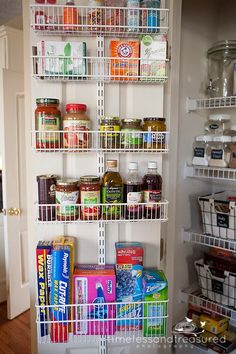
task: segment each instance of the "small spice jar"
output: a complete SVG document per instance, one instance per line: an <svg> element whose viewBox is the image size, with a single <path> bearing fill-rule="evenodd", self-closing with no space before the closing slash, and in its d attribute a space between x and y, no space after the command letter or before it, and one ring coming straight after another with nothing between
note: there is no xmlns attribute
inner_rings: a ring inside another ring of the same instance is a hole
<svg viewBox="0 0 236 354"><path fill-rule="evenodd" d="M37 107L35 111L35 119L36 141L36 148L39 149L48 149L48 150L60 148L60 133L59 131L61 127L61 113L58 108L59 104L59 100L52 98L37 98L36 101Z"/></svg>
<svg viewBox="0 0 236 354"><path fill-rule="evenodd" d="M153 117L143 118L144 123L143 126L143 130L148 132L149 133L145 133L143 138L144 140L144 148L149 149L165 149L166 147L166 134L162 134L161 132L166 132L166 119L164 118Z"/></svg>
<svg viewBox="0 0 236 354"><path fill-rule="evenodd" d="M221 135L226 128L227 123L230 122L231 116L227 114L212 114L211 116L210 114L208 121L205 126L205 130L207 133L208 134L212 134Z"/></svg>
<svg viewBox="0 0 236 354"><path fill-rule="evenodd" d="M232 139L231 143L229 144L230 158L229 164L229 168L236 169L236 136L233 136Z"/></svg>
<svg viewBox="0 0 236 354"><path fill-rule="evenodd" d="M63 129L65 133L63 135L63 144L64 148L73 149L88 149L90 146L89 132L91 127L91 122L89 117L86 113L88 107L84 104L66 104L66 114L63 120Z"/></svg>
<svg viewBox="0 0 236 354"><path fill-rule="evenodd" d="M211 135L200 135L195 138L195 141L193 145L193 157L192 164L195 165L204 166L208 166L208 162L210 154L209 144L212 142L213 138L213 136Z"/></svg>
<svg viewBox="0 0 236 354"><path fill-rule="evenodd" d="M143 137L141 124L142 120L140 119L124 119L122 120L121 137L121 147L125 149L137 149L142 148L143 141Z"/></svg>
<svg viewBox="0 0 236 354"><path fill-rule="evenodd" d="M230 154L229 143L230 145L232 138L229 136L217 135L213 137L213 141L210 145L210 153L209 166L212 167L220 167L224 168L228 167L230 159Z"/></svg>
<svg viewBox="0 0 236 354"><path fill-rule="evenodd" d="M81 219L84 220L98 220L100 217L100 206L98 205L94 205L93 207L93 204L100 204L100 178L97 176L93 176L87 175L89 176L82 176L80 179L80 200L81 204L86 206L81 206Z"/></svg>
<svg viewBox="0 0 236 354"><path fill-rule="evenodd" d="M106 116L101 118L100 129L100 147L104 149L115 149L120 148L120 132L119 134L121 127L120 118L118 117L110 117Z"/></svg>
<svg viewBox="0 0 236 354"><path fill-rule="evenodd" d="M62 179L57 181L56 188L56 204L60 204L56 207L56 212L57 220L62 221L73 221L78 219L79 215L78 210L78 206L75 205L78 204L79 200L79 181L75 179Z"/></svg>

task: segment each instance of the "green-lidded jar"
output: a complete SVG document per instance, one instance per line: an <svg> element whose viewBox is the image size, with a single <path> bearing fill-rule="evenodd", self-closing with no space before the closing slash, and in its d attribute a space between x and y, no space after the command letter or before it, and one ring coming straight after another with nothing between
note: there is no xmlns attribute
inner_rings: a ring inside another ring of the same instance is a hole
<svg viewBox="0 0 236 354"><path fill-rule="evenodd" d="M100 120L100 147L104 149L115 149L120 148L120 135L121 125L120 118L118 117L103 116Z"/></svg>
<svg viewBox="0 0 236 354"><path fill-rule="evenodd" d="M142 129L141 125L142 121L141 119L131 118L127 119L123 119L122 121L121 136L121 147L128 150L133 149L138 149L142 148L143 142L143 138Z"/></svg>

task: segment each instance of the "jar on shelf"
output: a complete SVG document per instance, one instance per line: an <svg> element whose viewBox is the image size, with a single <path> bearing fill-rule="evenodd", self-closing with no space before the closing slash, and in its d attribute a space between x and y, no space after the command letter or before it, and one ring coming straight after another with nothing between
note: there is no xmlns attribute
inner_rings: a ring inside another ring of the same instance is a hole
<svg viewBox="0 0 236 354"><path fill-rule="evenodd" d="M125 7L126 5L126 0L105 0L105 5L108 9L105 9L105 28L107 32L123 32L124 30L124 17L125 19L124 9L120 9Z"/></svg>
<svg viewBox="0 0 236 354"><path fill-rule="evenodd" d="M231 143L229 145L230 157L229 164L229 168L236 169L236 131L235 134L232 138Z"/></svg>
<svg viewBox="0 0 236 354"><path fill-rule="evenodd" d="M104 149L119 149L120 147L120 131L121 127L120 118L118 117L110 117L106 116L101 118L100 128L100 147Z"/></svg>
<svg viewBox="0 0 236 354"><path fill-rule="evenodd" d="M140 119L123 119L122 121L121 134L121 147L125 149L141 149L143 145L143 137L141 124L142 120Z"/></svg>
<svg viewBox="0 0 236 354"><path fill-rule="evenodd" d="M81 204L86 206L81 206L81 219L84 220L98 220L100 217L100 206L98 205L93 206L93 204L100 204L100 178L97 176L91 176L87 175L89 176L82 176L80 179L80 200Z"/></svg>
<svg viewBox="0 0 236 354"><path fill-rule="evenodd" d="M103 29L103 9L98 7L104 6L104 0L89 0L88 5L92 7L88 10L88 20L89 30L92 31L97 32L101 32Z"/></svg>
<svg viewBox="0 0 236 354"><path fill-rule="evenodd" d="M35 111L35 119L36 141L36 149L46 149L48 150L53 149L59 149L61 145L60 143L60 139L61 117L61 113L58 108L59 104L59 100L52 98L37 98L36 103L37 107Z"/></svg>
<svg viewBox="0 0 236 354"><path fill-rule="evenodd" d="M72 221L77 220L79 216L79 212L77 204L79 203L79 181L75 179L62 179L57 181L56 188L56 214L57 220L62 221Z"/></svg>
<svg viewBox="0 0 236 354"><path fill-rule="evenodd" d="M143 131L145 131L148 133L144 133L143 140L145 150L146 149L165 149L166 147L166 134L162 134L162 132L166 132L166 119L164 118L153 117L143 118L144 123L143 126Z"/></svg>
<svg viewBox="0 0 236 354"><path fill-rule="evenodd" d="M205 130L208 134L212 134L221 135L226 128L231 119L231 116L227 114L212 114L211 116L210 114L207 122L205 126Z"/></svg>
<svg viewBox="0 0 236 354"><path fill-rule="evenodd" d="M228 129L224 130L223 135L227 135L232 137L236 136L236 125L231 125Z"/></svg>
<svg viewBox="0 0 236 354"><path fill-rule="evenodd" d="M210 97L223 97L232 96L234 93L233 86L234 88L234 63L236 59L236 40L224 40L216 43L209 49L207 53L208 59L208 77L209 83L207 88L207 92Z"/></svg>
<svg viewBox="0 0 236 354"><path fill-rule="evenodd" d="M195 141L193 145L193 157L192 164L195 165L204 166L208 166L208 163L210 155L210 144L213 140L213 136L211 135L200 135L195 138Z"/></svg>
<svg viewBox="0 0 236 354"><path fill-rule="evenodd" d="M71 32L75 31L79 29L78 24L78 16L79 16L77 8L75 5L75 4L74 0L67 0L66 3L66 5L63 10L63 30L66 31Z"/></svg>
<svg viewBox="0 0 236 354"><path fill-rule="evenodd" d="M138 9L140 6L140 0L127 0L126 3L127 8L134 8L127 11L126 18L126 22L127 28L129 32L137 32L139 31L140 21L140 14Z"/></svg>
<svg viewBox="0 0 236 354"><path fill-rule="evenodd" d="M66 114L63 120L63 144L64 148L73 149L88 149L90 146L89 132L91 127L91 122L89 117L86 113L88 107L84 104L66 104Z"/></svg>
<svg viewBox="0 0 236 354"><path fill-rule="evenodd" d="M158 26L159 28L160 26L160 12L159 12L161 1L159 0L141 0L141 8L146 9L148 10L142 10L141 19L142 27L142 31L147 32L159 32Z"/></svg>
<svg viewBox="0 0 236 354"><path fill-rule="evenodd" d="M232 140L231 136L216 135L213 137L213 141L210 145L210 151L209 166L212 167L218 167L225 168L229 166L230 156L230 151L229 146Z"/></svg>

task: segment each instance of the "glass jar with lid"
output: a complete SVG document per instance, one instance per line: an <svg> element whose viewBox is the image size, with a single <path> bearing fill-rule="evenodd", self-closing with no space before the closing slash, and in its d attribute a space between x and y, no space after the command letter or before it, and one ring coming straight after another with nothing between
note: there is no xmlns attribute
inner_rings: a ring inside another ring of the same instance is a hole
<svg viewBox="0 0 236 354"><path fill-rule="evenodd" d="M98 176L89 175L85 176L80 177L80 203L85 206L81 206L81 219L84 220L98 220L100 216L100 177Z"/></svg>
<svg viewBox="0 0 236 354"><path fill-rule="evenodd" d="M209 97L225 97L233 95L234 75L234 62L236 59L236 40L224 40L216 43L209 49L207 53L208 59L208 76L209 84L207 90Z"/></svg>
<svg viewBox="0 0 236 354"><path fill-rule="evenodd" d="M213 137L213 141L210 145L210 153L209 166L212 167L220 167L225 168L229 166L230 156L230 151L229 146L232 140L231 136L216 135Z"/></svg>
<svg viewBox="0 0 236 354"><path fill-rule="evenodd" d="M226 128L227 127L227 123L229 123L231 119L231 116L227 114L210 114L207 122L205 126L205 130L208 134L212 134L221 135Z"/></svg>
<svg viewBox="0 0 236 354"><path fill-rule="evenodd" d="M133 119L124 119L122 120L121 135L121 147L125 149L138 149L142 148L143 141L143 137L141 124L142 120L140 119L135 119L131 118Z"/></svg>
<svg viewBox="0 0 236 354"><path fill-rule="evenodd" d="M100 147L104 149L116 149L120 148L120 132L121 126L120 119L121 118L117 117L103 116L105 117L101 117L100 128Z"/></svg>
<svg viewBox="0 0 236 354"><path fill-rule="evenodd" d="M144 141L144 148L147 149L165 149L166 147L166 134L162 134L167 131L166 130L166 120L165 118L153 117L143 118L144 123L143 126L143 130L149 133L144 133L143 139Z"/></svg>
<svg viewBox="0 0 236 354"><path fill-rule="evenodd" d="M195 165L204 166L208 166L208 164L210 153L210 143L212 142L213 138L213 136L211 135L200 135L195 138L195 141L193 145L193 157L192 164Z"/></svg>
<svg viewBox="0 0 236 354"><path fill-rule="evenodd" d="M58 180L56 184L56 212L57 220L62 221L73 221L78 219L79 215L79 209L77 205L79 201L79 181L75 179L68 179L64 179Z"/></svg>

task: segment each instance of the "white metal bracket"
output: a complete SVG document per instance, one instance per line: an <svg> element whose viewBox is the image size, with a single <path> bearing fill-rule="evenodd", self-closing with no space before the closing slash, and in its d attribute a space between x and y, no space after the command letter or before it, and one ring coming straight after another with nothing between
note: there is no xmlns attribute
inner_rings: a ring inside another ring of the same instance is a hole
<svg viewBox="0 0 236 354"><path fill-rule="evenodd" d="M101 222L100 222L98 226L98 264L101 265L105 265L106 261L106 244L105 223Z"/></svg>
<svg viewBox="0 0 236 354"><path fill-rule="evenodd" d="M187 164L185 164L184 171L184 179L185 179L189 177L193 177L194 175L194 170L193 166L191 166Z"/></svg>
<svg viewBox="0 0 236 354"><path fill-rule="evenodd" d="M196 111L197 109L197 103L196 99L192 99L189 97L187 97L186 104L186 112L189 113L193 111Z"/></svg>
<svg viewBox="0 0 236 354"><path fill-rule="evenodd" d="M182 240L185 244L185 242L190 242L191 238L191 236L190 232L186 231L183 229L182 230Z"/></svg>

